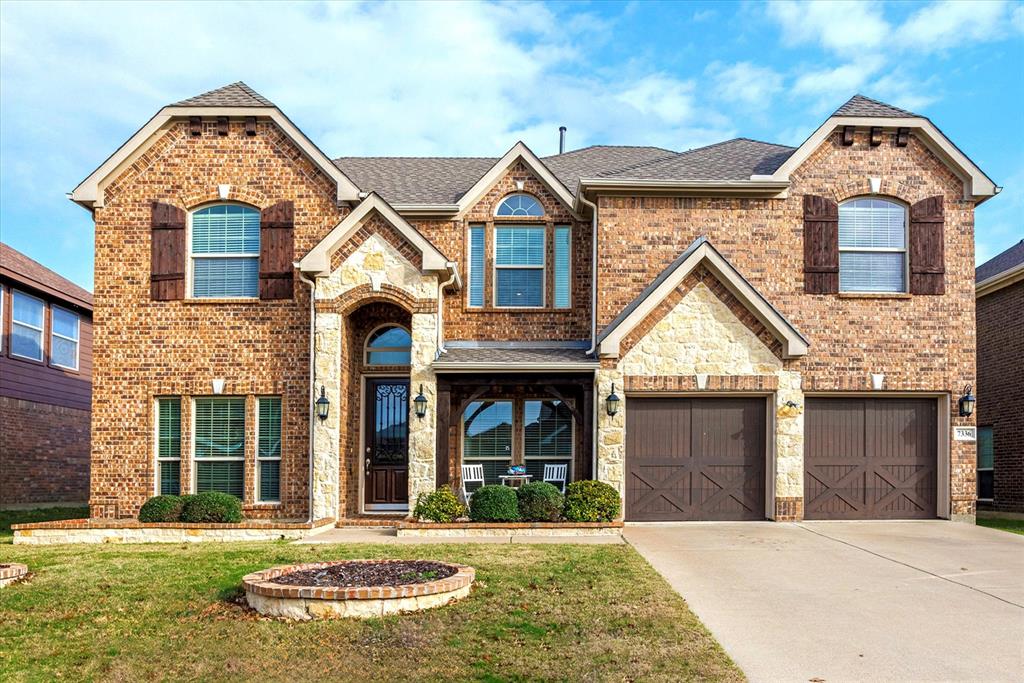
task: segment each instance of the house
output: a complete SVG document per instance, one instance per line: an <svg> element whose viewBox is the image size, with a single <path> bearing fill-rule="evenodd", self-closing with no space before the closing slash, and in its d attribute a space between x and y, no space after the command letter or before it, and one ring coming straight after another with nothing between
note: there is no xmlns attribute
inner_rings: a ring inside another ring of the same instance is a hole
<svg viewBox="0 0 1024 683"><path fill-rule="evenodd" d="M96 232L97 367L93 419L91 515L101 518L131 517L152 494L220 490L240 496L249 517L332 519L407 512L420 493L460 482L463 463L481 463L491 483L511 464L522 463L535 478L546 464L567 464L571 480L598 478L622 492L627 520L922 518L974 519L975 444L954 439L953 428L974 423L955 409L964 386L974 382L973 209L998 191L992 181L927 118L860 96L852 97L797 148L740 138L684 152L644 146L593 146L539 159L524 143L489 158L328 158L278 107L240 82L166 106L74 189L70 198L93 213Z"/></svg>
<svg viewBox="0 0 1024 683"><path fill-rule="evenodd" d="M977 394L978 508L1008 512L1024 513L1024 361L1024 239L976 269L977 325Z"/></svg>
<svg viewBox="0 0 1024 683"><path fill-rule="evenodd" d="M45 507L71 504L84 505L89 498L90 433L93 295L7 245L0 242L0 509Z"/></svg>

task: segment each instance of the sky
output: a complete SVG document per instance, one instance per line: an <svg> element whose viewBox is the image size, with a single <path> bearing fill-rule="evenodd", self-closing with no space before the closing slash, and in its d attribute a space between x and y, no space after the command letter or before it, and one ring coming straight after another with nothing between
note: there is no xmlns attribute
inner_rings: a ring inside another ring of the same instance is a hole
<svg viewBox="0 0 1024 683"><path fill-rule="evenodd" d="M92 216L65 196L164 105L241 79L279 106L327 155L501 155L520 138L541 156L557 152L559 125L566 125L568 149L595 144L656 145L680 151L739 136L797 146L855 92L928 116L1004 190L975 213L978 264L1024 237L1024 2L761 2L387 3L32 3L0 2L0 239L83 286L92 289Z"/></svg>

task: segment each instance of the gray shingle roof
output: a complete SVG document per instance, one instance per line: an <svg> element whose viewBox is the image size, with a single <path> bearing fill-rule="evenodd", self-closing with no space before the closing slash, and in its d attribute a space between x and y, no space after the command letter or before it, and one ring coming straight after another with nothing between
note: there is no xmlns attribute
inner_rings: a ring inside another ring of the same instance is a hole
<svg viewBox="0 0 1024 683"><path fill-rule="evenodd" d="M680 153L676 153L628 168L599 174L603 177L642 180L652 179L661 180L748 180L751 175L771 174L794 152L796 148L743 138L735 139Z"/></svg>
<svg viewBox="0 0 1024 683"><path fill-rule="evenodd" d="M458 346L457 342L448 344L447 353L434 362L435 366L482 365L492 366L497 369L504 368L513 368L517 366L543 364L575 364L579 363L597 365L596 359L587 355L585 348L560 348L512 346L502 347L487 346L483 347L468 346L464 347Z"/></svg>
<svg viewBox="0 0 1024 683"><path fill-rule="evenodd" d="M1021 241L976 268L976 282L980 282L1024 263L1024 240Z"/></svg>
<svg viewBox="0 0 1024 683"><path fill-rule="evenodd" d="M333 161L362 191L375 191L391 204L453 204L497 162L499 158L467 157L344 157Z"/></svg>
<svg viewBox="0 0 1024 683"><path fill-rule="evenodd" d="M857 94L835 111L833 116L881 117L908 117L915 118L919 115L861 95Z"/></svg>
<svg viewBox="0 0 1024 683"><path fill-rule="evenodd" d="M584 148L542 158L543 162L551 171L571 192L575 193L580 177L595 177L659 159L675 156L677 152L658 147L644 146L616 146L598 145Z"/></svg>
<svg viewBox="0 0 1024 683"><path fill-rule="evenodd" d="M274 107L274 104L251 89L243 82L239 81L178 102L171 106L209 107Z"/></svg>

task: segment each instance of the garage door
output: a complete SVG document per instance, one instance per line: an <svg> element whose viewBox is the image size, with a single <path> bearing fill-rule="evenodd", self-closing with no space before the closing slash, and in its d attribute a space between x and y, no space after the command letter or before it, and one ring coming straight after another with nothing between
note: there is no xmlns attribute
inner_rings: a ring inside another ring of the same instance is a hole
<svg viewBox="0 0 1024 683"><path fill-rule="evenodd" d="M760 520L765 518L765 398L634 398L630 397L626 410L626 519L634 521L722 520Z"/></svg>
<svg viewBox="0 0 1024 683"><path fill-rule="evenodd" d="M805 429L805 519L887 519L936 517L937 437L937 400L931 399L874 398L808 398L806 402Z"/></svg>

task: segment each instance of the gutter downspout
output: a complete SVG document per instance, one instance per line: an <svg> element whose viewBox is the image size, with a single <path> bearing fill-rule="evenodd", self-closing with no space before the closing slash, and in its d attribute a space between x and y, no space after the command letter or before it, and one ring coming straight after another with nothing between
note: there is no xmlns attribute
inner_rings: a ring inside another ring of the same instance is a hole
<svg viewBox="0 0 1024 683"><path fill-rule="evenodd" d="M316 285L315 280L310 280L299 270L299 279L310 286L310 327L309 360L310 394L308 403L309 417L309 447L308 451L309 511L307 523L312 525L314 521L314 433L316 416L314 407L316 398L315 351L315 295ZM294 266L298 268L297 262Z"/></svg>
<svg viewBox="0 0 1024 683"><path fill-rule="evenodd" d="M596 314L597 292L597 264L598 248L597 244L598 232L598 209L596 203L587 200L583 194L581 187L577 197L581 203L592 208L592 263L591 304L592 340L587 355L595 354L597 347L597 325ZM597 479L597 459L598 441L597 426L599 418L599 388L597 384L597 368L593 372L595 382L593 423L595 432L592 441L592 467L591 471L594 478Z"/></svg>
<svg viewBox="0 0 1024 683"><path fill-rule="evenodd" d="M446 287L454 283L458 279L457 264L454 262L449 262L445 264L449 269L451 274L450 278L446 281L438 285L437 308L436 352L435 359L448 352L443 345L444 338L443 333L443 292Z"/></svg>

